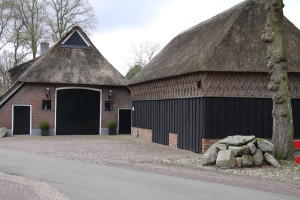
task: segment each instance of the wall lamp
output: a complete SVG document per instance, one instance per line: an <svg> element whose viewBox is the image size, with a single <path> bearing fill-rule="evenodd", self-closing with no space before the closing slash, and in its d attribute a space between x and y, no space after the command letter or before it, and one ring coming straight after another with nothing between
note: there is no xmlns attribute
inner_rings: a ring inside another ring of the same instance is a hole
<svg viewBox="0 0 300 200"><path fill-rule="evenodd" d="M46 87L45 91L46 95L46 97L47 99L50 94L50 88L48 87Z"/></svg>
<svg viewBox="0 0 300 200"><path fill-rule="evenodd" d="M112 91L113 90L109 89L109 101L111 99L112 95Z"/></svg>

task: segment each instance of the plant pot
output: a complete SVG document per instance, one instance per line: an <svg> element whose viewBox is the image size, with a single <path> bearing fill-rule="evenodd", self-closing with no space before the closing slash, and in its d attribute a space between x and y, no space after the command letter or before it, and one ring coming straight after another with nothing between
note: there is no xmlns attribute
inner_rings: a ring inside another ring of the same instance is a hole
<svg viewBox="0 0 300 200"><path fill-rule="evenodd" d="M116 135L116 129L109 129L109 135Z"/></svg>
<svg viewBox="0 0 300 200"><path fill-rule="evenodd" d="M44 136L49 136L49 129L47 130L41 130L41 135Z"/></svg>

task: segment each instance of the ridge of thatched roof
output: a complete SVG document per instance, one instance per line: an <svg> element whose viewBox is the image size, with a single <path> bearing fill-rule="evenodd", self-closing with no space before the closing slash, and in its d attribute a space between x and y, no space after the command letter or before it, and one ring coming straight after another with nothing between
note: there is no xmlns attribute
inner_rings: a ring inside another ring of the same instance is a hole
<svg viewBox="0 0 300 200"><path fill-rule="evenodd" d="M187 30L181 33L165 46L159 54L155 57L134 77L129 81L129 85L170 77L197 72L205 71L234 72L267 72L266 46L261 39L261 34L264 28L266 13L264 9L264 1L252 0L246 0L230 9ZM300 72L300 30L292 24L289 20L285 18L283 28L283 38L285 43L288 60L289 72Z"/></svg>
<svg viewBox="0 0 300 200"><path fill-rule="evenodd" d="M96 48L85 33L77 26L75 26L61 39L54 45L47 50L44 54L37 58L20 78L18 81L25 82L55 83L83 84L96 85L103 85L122 86L126 85L127 79L112 66ZM63 45L76 30L87 45L87 48L74 45Z"/></svg>

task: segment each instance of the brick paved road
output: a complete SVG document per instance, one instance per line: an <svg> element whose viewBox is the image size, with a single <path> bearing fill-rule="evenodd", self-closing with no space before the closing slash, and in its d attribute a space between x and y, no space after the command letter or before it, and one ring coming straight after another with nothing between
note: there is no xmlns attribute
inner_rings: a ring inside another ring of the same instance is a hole
<svg viewBox="0 0 300 200"><path fill-rule="evenodd" d="M69 200L69 198L59 192L55 189L44 182L40 182L23 177L5 173L1 172L0 173L0 200Z"/></svg>
<svg viewBox="0 0 300 200"><path fill-rule="evenodd" d="M18 200L40 200L40 197L28 186L10 181L4 180L0 180L0 199L3 200L13 200L11 199Z"/></svg>

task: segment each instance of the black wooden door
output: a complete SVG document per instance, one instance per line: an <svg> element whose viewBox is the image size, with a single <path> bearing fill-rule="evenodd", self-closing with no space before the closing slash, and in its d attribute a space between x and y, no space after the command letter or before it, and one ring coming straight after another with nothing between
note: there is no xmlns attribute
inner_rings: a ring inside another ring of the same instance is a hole
<svg viewBox="0 0 300 200"><path fill-rule="evenodd" d="M14 106L14 111L13 128L13 133L14 135L27 134L29 135L30 133L30 106Z"/></svg>
<svg viewBox="0 0 300 200"><path fill-rule="evenodd" d="M131 132L131 109L119 109L119 134L130 134Z"/></svg>
<svg viewBox="0 0 300 200"><path fill-rule="evenodd" d="M100 93L99 91L80 89L66 89L64 90L57 90L57 95L56 134L59 135L95 135L99 134L100 116Z"/></svg>

